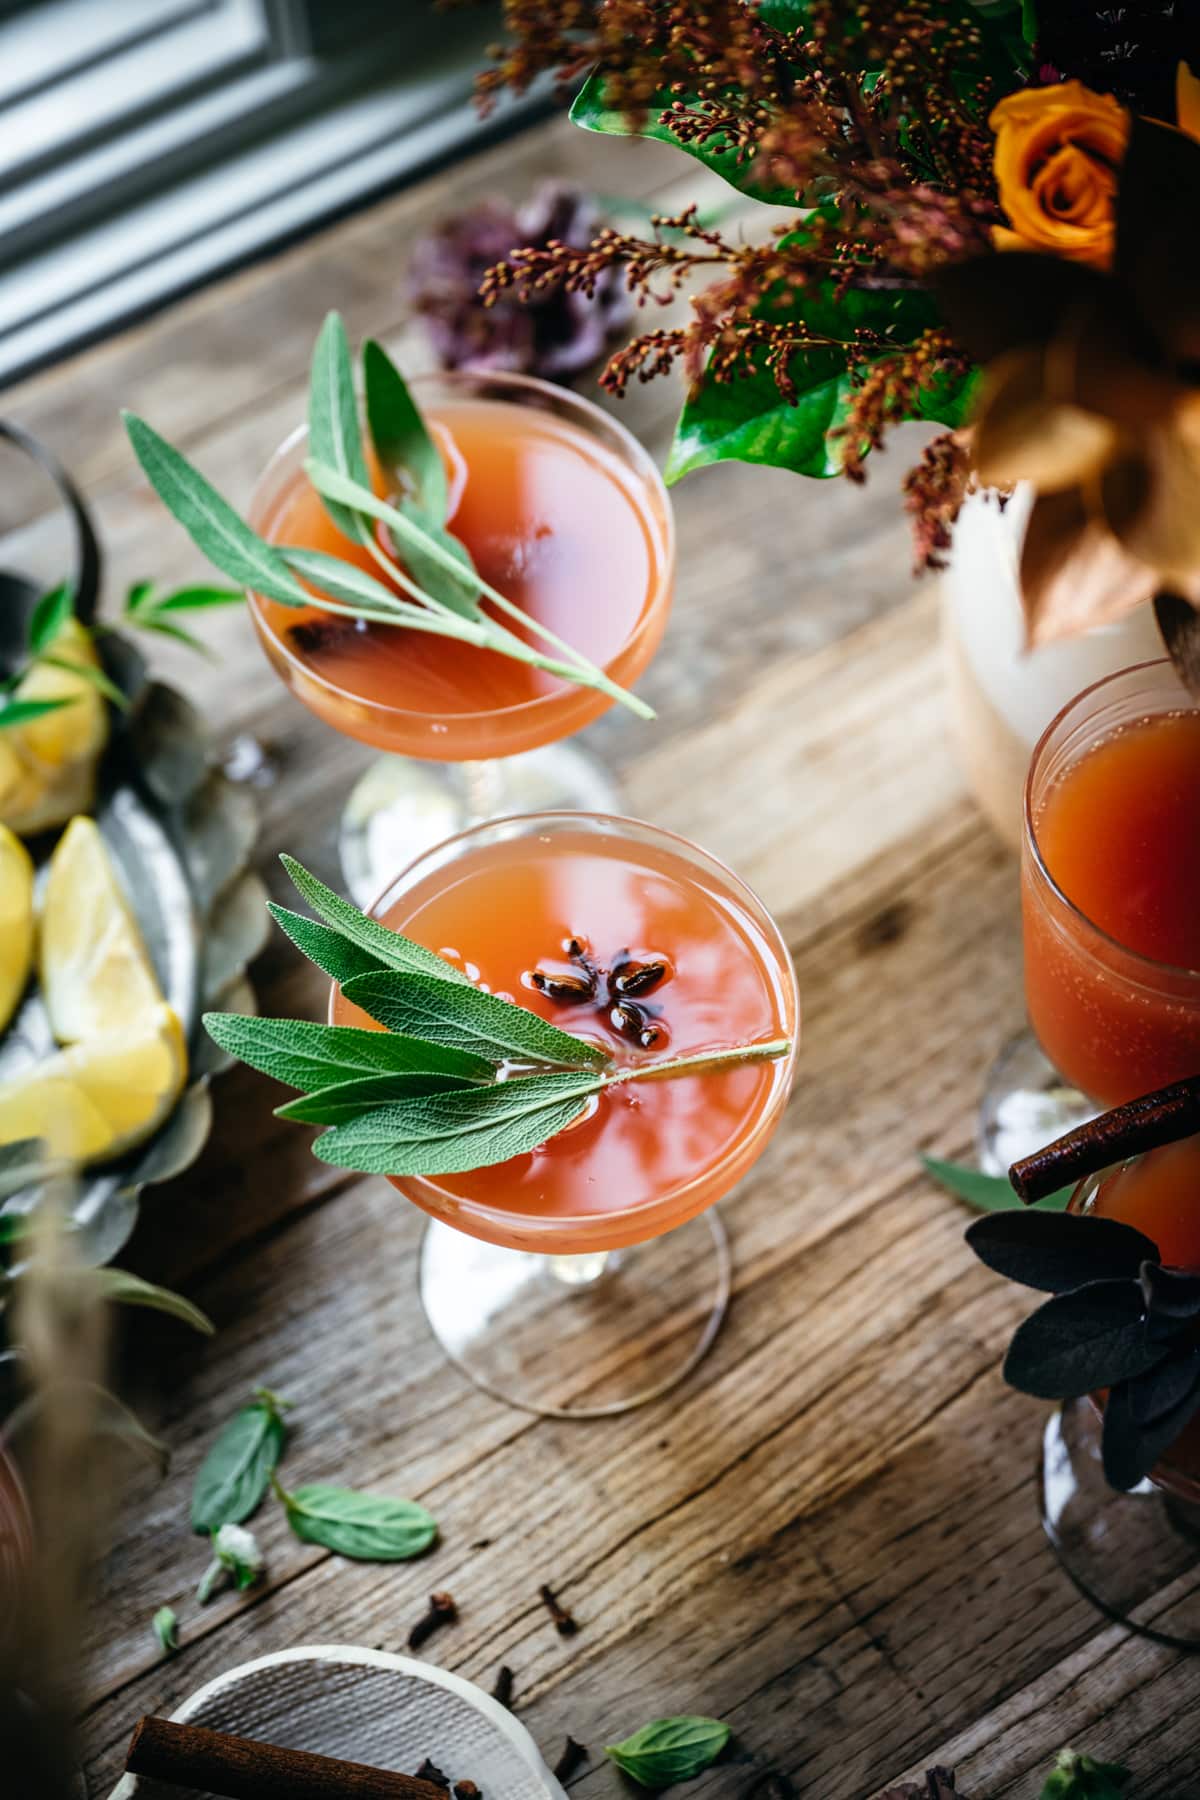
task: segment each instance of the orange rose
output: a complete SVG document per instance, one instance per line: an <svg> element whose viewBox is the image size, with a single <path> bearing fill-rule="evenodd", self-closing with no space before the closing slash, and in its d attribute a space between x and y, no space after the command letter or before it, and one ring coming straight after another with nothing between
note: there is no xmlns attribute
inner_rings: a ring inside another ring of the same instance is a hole
<svg viewBox="0 0 1200 1800"><path fill-rule="evenodd" d="M1111 96L1096 94L1074 79L1059 85L1024 90L1007 97L993 109L988 123L996 135L994 165L1001 201L1011 228L994 227L996 248L1038 250L1107 269L1111 263L1115 231L1115 205L1119 174L1130 131L1130 116Z"/></svg>

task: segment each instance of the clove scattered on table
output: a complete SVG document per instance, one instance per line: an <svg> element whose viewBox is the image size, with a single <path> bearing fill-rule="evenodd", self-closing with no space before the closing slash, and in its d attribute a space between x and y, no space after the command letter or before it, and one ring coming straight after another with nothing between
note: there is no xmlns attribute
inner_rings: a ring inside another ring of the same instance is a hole
<svg viewBox="0 0 1200 1800"><path fill-rule="evenodd" d="M438 1591L430 1594L427 1611L414 1624L408 1633L407 1647L414 1651L420 1648L434 1632L444 1625L455 1621L458 1616L456 1602L447 1591Z"/></svg>
<svg viewBox="0 0 1200 1800"><path fill-rule="evenodd" d="M560 1602L548 1584L543 1584L539 1590L539 1596L546 1607L559 1634L563 1636L573 1636L579 1628L577 1620Z"/></svg>
<svg viewBox="0 0 1200 1800"><path fill-rule="evenodd" d="M427 1781L449 1792L451 1785L450 1778L427 1756L415 1772L417 1779Z"/></svg>
<svg viewBox="0 0 1200 1800"><path fill-rule="evenodd" d="M553 1768L554 1777L564 1784L588 1758L587 1748L568 1734L564 1748Z"/></svg>
<svg viewBox="0 0 1200 1800"><path fill-rule="evenodd" d="M508 1665L501 1665L492 1689L492 1697L508 1710L512 1710L512 1706L514 1686L514 1673Z"/></svg>

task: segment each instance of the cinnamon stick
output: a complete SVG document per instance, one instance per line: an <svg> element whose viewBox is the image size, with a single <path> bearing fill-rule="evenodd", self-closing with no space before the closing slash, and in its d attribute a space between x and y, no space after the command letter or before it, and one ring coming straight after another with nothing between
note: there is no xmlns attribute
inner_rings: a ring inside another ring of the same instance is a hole
<svg viewBox="0 0 1200 1800"><path fill-rule="evenodd" d="M447 1800L443 1789L413 1776L273 1745L149 1715L140 1720L134 1731L126 1757L127 1772L186 1789L223 1796L225 1800Z"/></svg>
<svg viewBox="0 0 1200 1800"><path fill-rule="evenodd" d="M1020 1200L1029 1205L1126 1159L1200 1133L1200 1074L1123 1104L1073 1129L1046 1147L1011 1165L1009 1179Z"/></svg>

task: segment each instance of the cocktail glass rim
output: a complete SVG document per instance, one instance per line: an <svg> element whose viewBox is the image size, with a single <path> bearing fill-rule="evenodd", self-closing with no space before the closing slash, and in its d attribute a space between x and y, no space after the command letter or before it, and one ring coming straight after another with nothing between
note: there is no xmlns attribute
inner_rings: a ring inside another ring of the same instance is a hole
<svg viewBox="0 0 1200 1800"><path fill-rule="evenodd" d="M1034 819L1034 792L1041 763L1056 732L1078 708L1101 691L1133 675L1175 670L1168 657L1146 660L1109 673L1081 690L1058 711L1038 740L1031 755L1023 793L1023 846L1030 858L1034 875L1072 919L1079 922L1101 945L1115 952L1134 969L1154 978L1138 983L1149 992L1160 994L1163 977L1200 986L1200 969L1178 966L1149 957L1127 945L1102 928L1064 892L1051 873L1042 855ZM1083 941L1072 946L1085 952L1092 960L1106 967L1091 945ZM1135 982L1138 977L1121 968L1121 979ZM1191 702L1181 710L1200 711L1200 702Z"/></svg>
<svg viewBox="0 0 1200 1800"><path fill-rule="evenodd" d="M595 1223L607 1227L642 1216L657 1216L701 1185L716 1185L717 1172L742 1160L747 1144L767 1143L793 1088L800 1041L801 999L794 964L780 928L758 894L722 860L677 832L626 815L552 809L477 822L425 851L391 878L365 912L374 919L405 885L425 877L441 858L450 861L464 842L493 834L523 835L530 830L554 824L572 826L616 837L642 833L653 843L682 848L690 860L698 857L747 910L777 956L777 965L783 977L785 1009L791 1012L791 1048L772 1068L778 1072L777 1088L749 1138L736 1138L718 1162L654 1200L603 1214ZM458 1198L439 1188L435 1177L389 1177L407 1197L411 1188L426 1188L459 1205ZM522 1215L519 1223L531 1238L562 1232L562 1220L538 1220ZM513 1215L472 1200L471 1213L502 1228L512 1225ZM339 985L331 982L328 1017L332 1024ZM662 1235L662 1231L649 1231L635 1241L643 1243ZM697 1213L686 1212L671 1222L680 1225ZM450 1226L454 1222L440 1210L432 1215ZM732 1183L713 1195L712 1205L730 1190ZM743 1165L747 1170L758 1159L756 1155ZM592 1247L581 1242L581 1252Z"/></svg>
<svg viewBox="0 0 1200 1800"><path fill-rule="evenodd" d="M604 668L607 675L654 630L663 607L669 605L673 589L676 551L673 507L661 473L646 449L627 427L588 398L539 378L514 372L463 369L450 371L428 370L413 376L407 385L417 389L437 383L456 388L496 387L538 398L551 410L578 415L590 436L598 436L597 425L616 438L631 467L653 492L657 507L646 515L661 531L655 585L631 633ZM318 671L268 626L261 614L261 597L251 588L247 595L256 629L269 635L288 665L306 681L320 686L336 700L354 702L393 720L427 721L431 715L373 699L363 700ZM278 472L308 435L308 421L301 421L288 433L269 458L254 487L246 516L255 529L261 529L261 514ZM528 719L562 700L564 685L552 691L508 705L454 714L456 728L484 720ZM646 664L635 664L628 680L636 679ZM573 726L560 735L572 735Z"/></svg>

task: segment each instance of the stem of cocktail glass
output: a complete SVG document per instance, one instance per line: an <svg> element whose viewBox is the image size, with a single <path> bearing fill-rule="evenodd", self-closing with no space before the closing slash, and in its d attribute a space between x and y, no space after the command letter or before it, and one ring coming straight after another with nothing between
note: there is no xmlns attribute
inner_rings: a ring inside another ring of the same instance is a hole
<svg viewBox="0 0 1200 1800"><path fill-rule="evenodd" d="M597 1251L575 1255L548 1255L543 1258L543 1267L547 1278L564 1289L579 1291L594 1288L607 1276L615 1272L623 1258L620 1251Z"/></svg>
<svg viewBox="0 0 1200 1800"><path fill-rule="evenodd" d="M473 825L501 816L505 812L504 799L505 782L502 764L498 758L469 760L460 764L467 823Z"/></svg>

